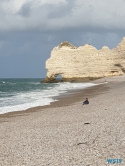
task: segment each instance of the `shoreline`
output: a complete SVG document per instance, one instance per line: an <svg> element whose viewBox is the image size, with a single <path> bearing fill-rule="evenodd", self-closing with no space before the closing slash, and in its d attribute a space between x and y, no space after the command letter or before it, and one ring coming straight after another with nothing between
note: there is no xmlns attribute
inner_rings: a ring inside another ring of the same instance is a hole
<svg viewBox="0 0 125 166"><path fill-rule="evenodd" d="M113 79L117 79L117 77L123 77L121 76L116 76L112 77L107 77L99 79L97 79L93 81L91 81L91 83L95 83L96 84L97 82L97 85L90 87L84 88L86 89L81 89L69 90L65 93L58 95L60 96L51 97L56 100L58 101L51 102L50 105L45 105L41 106L31 107L27 109L23 110L14 111L1 114L0 115L0 119L2 116L2 118L7 116L11 116L12 114L16 114L15 115L22 112L22 113L29 112L33 112L40 109L53 108L53 107L66 106L78 101L81 100L81 102L85 100L85 98L96 94L95 93L94 91L100 91L101 89L100 87L99 89L97 88L102 86L102 90L103 91L106 89L103 89L105 87L109 88L108 85L111 82L115 82L111 80ZM70 97L74 97L72 96L76 97L76 100L71 99L70 101L69 98ZM105 80L109 81L108 84L105 84ZM79 96L83 95L81 94L84 93L83 98L83 99ZM63 100L63 104L61 103ZM79 94L79 95L77 94L78 92ZM92 89L92 94L91 92ZM78 95L77 97L75 96ZM66 97L66 101L65 99ZM68 102L67 100L68 98Z"/></svg>
<svg viewBox="0 0 125 166"><path fill-rule="evenodd" d="M31 108L26 111L15 112L0 116L0 134L1 132L0 141L0 165L5 166L14 166L12 165L21 166L19 165L32 166L48 166L46 165L55 166L71 166L75 165L84 166L100 166L110 165L107 163L107 159L122 159L121 166L125 166L125 100L124 102L125 96L125 74L124 76L111 78L106 78L107 83L85 89L81 91L76 91L77 93L70 94L65 96L58 101L51 104L52 105ZM87 97L89 98L90 104L86 105L82 105L83 100ZM104 83L103 79L97 81L94 83Z"/></svg>
<svg viewBox="0 0 125 166"><path fill-rule="evenodd" d="M99 85L99 84L89 87L83 89L79 89L69 90L68 91L64 93L59 95L60 96L51 97L56 100L58 101L51 102L50 105L46 105L33 107L23 110L9 112L1 114L0 113L0 118L6 117L8 116L17 115L21 113L28 113L32 112L31 113L36 111L40 109L45 109L49 108L60 107L64 106L64 107L72 104L81 101L81 105L82 103L85 99L87 96L88 98L93 96L93 98L95 94L96 96L98 92L98 90L104 91L108 88L106 84L102 83L102 84ZM75 97L75 101L74 99Z"/></svg>

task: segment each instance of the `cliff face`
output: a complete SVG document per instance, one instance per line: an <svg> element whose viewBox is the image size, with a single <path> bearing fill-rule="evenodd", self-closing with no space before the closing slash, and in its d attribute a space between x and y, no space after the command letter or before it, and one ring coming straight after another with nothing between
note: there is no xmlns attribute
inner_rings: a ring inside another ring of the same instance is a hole
<svg viewBox="0 0 125 166"><path fill-rule="evenodd" d="M46 62L47 75L44 81L45 82L54 82L56 81L56 77L60 74L62 76L62 80L65 81L86 81L107 76L121 75L125 73L125 39L124 37L120 44L119 42L117 47L111 50L108 47L104 46L101 50L97 50L96 48L92 46L87 44L83 46L77 47L76 47L71 44L67 42L63 42L52 50L50 60L49 58Z"/></svg>

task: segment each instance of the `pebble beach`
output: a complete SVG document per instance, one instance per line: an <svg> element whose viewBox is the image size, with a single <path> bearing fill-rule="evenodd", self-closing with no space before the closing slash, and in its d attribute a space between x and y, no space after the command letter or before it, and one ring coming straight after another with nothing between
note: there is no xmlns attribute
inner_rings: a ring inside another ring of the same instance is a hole
<svg viewBox="0 0 125 166"><path fill-rule="evenodd" d="M108 166L113 164L107 162L108 159L122 159L122 162L114 165L125 166L125 75L121 76L109 77L104 78L93 81L99 85L81 90L73 91L62 96L58 97L58 101L51 103L51 105L33 108L23 111L13 112L1 115L0 116L0 166ZM87 96L90 103L89 105L81 105Z"/></svg>

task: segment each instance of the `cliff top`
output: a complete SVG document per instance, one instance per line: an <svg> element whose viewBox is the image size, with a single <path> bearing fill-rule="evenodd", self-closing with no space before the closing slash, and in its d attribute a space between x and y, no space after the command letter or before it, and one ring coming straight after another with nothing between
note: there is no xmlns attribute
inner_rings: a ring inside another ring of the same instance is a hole
<svg viewBox="0 0 125 166"><path fill-rule="evenodd" d="M65 41L61 43L58 47L59 48L65 47L69 47L70 49L74 49L78 48L67 41Z"/></svg>
<svg viewBox="0 0 125 166"><path fill-rule="evenodd" d="M82 49L86 48L98 50L96 48L89 44L86 44L82 46L77 47L73 45L67 41L63 41L65 42L61 42L56 48L61 49ZM112 48L114 49L112 50L117 49L121 48L119 49L123 48L124 50L125 46L125 37L123 37L122 41L119 43L118 44L116 48ZM107 46L103 46L101 50L99 51L105 51L103 50L111 51Z"/></svg>

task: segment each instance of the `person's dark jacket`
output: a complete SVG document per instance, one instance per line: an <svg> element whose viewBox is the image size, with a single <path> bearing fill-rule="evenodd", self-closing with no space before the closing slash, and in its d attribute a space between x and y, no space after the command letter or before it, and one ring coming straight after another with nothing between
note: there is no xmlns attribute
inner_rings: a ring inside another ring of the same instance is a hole
<svg viewBox="0 0 125 166"><path fill-rule="evenodd" d="M86 100L83 102L83 106L85 104L89 104L89 102L90 101Z"/></svg>

